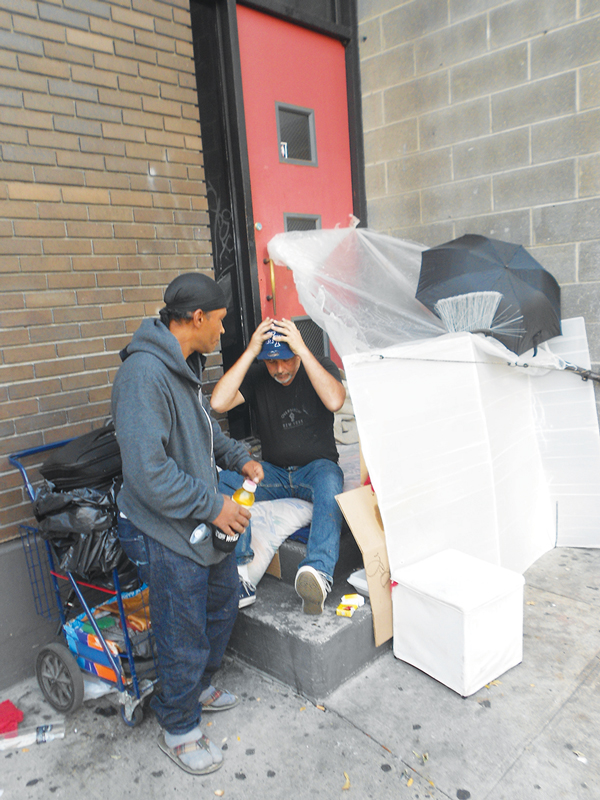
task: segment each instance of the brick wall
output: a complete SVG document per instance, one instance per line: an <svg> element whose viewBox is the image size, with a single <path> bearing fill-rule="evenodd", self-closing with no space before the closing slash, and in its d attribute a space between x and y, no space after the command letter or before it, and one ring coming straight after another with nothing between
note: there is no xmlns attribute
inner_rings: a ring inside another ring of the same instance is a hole
<svg viewBox="0 0 600 800"><path fill-rule="evenodd" d="M6 454L86 432L106 419L118 354L145 315L153 316L160 306L164 287L178 272L212 268L188 0L0 0L0 371L0 540L15 536L18 523L31 517L19 474L8 464Z"/></svg>
<svg viewBox="0 0 600 800"><path fill-rule="evenodd" d="M593 363L599 368L600 352L600 4L594 0L359 0L361 59L369 227L432 246L470 231L524 244L561 283L563 317L585 316Z"/></svg>

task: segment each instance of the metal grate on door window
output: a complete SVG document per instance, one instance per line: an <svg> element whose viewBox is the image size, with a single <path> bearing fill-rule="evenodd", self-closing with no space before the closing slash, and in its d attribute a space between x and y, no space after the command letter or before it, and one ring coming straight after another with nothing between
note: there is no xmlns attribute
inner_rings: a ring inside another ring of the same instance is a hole
<svg viewBox="0 0 600 800"><path fill-rule="evenodd" d="M279 146L279 162L297 163L317 166L316 145L314 123L314 114L313 110L276 103L276 110Z"/></svg>
<svg viewBox="0 0 600 800"><path fill-rule="evenodd" d="M306 231L320 229L321 227L321 219L320 215L297 214L284 213L284 232L297 231Z"/></svg>

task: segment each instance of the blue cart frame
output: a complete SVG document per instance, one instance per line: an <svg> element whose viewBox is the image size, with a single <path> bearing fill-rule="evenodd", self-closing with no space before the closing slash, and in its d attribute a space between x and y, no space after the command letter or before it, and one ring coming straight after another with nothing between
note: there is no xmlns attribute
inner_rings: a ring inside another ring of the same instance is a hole
<svg viewBox="0 0 600 800"><path fill-rule="evenodd" d="M134 592L124 595L121 591L118 570L114 568L112 575L114 591L84 582L68 571L63 574L57 571L50 541L44 541L45 551L40 550L38 529L27 525L20 525L20 529L36 610L39 615L55 620L57 611L61 630L66 640L66 628L70 623L61 592L60 580L68 581L73 594L77 599L87 620L103 650L90 649L83 644L77 644L77 654L85 665L94 662L113 671L116 678L115 683L98 676L88 666L80 666L70 648L64 645L52 643L41 649L37 656L36 671L41 690L46 698L57 711L68 713L80 706L84 698L84 683L83 672L88 672L118 691L122 719L129 727L141 723L144 715L142 703L153 692L157 682L152 633L148 632L151 654L150 677L138 673L123 600ZM82 587L109 594L116 599L126 652L117 657L111 651L104 636L84 595ZM22 476L28 497L33 503L35 491L22 460L36 456L67 444L72 439L65 439L54 443L25 450L9 455L9 462L18 469ZM125 678L121 657L128 663L129 678ZM57 610L53 612L52 597Z"/></svg>

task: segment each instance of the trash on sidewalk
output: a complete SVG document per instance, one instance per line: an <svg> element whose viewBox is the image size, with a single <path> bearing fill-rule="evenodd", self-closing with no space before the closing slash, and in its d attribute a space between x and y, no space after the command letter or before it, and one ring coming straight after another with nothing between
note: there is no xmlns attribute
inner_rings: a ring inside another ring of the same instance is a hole
<svg viewBox="0 0 600 800"><path fill-rule="evenodd" d="M23 721L23 712L19 709L9 700L5 700L0 705L0 734L9 734L15 731L17 731L19 723Z"/></svg>
<svg viewBox="0 0 600 800"><path fill-rule="evenodd" d="M40 744L64 738L65 734L65 727L63 722L55 722L32 727L27 727L18 732L0 734L0 750L19 749L34 744Z"/></svg>
<svg viewBox="0 0 600 800"><path fill-rule="evenodd" d="M364 605L365 601L363 596L359 594L347 594L342 596L341 602L342 604L351 606L355 608L358 608Z"/></svg>

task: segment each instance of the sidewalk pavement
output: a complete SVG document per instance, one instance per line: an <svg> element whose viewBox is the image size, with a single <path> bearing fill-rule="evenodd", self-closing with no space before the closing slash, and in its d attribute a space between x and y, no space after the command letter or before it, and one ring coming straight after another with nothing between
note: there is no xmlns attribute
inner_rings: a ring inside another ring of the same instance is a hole
<svg viewBox="0 0 600 800"><path fill-rule="evenodd" d="M208 798L223 797L227 800L313 800L319 798L468 800L599 800L600 791L600 550L561 548L547 553L526 572L524 661L466 700L416 669L394 658L390 651L315 706L289 688L232 659L227 660L216 683L240 694L241 703L230 711L204 715L202 728L224 750L225 766L207 777L193 777L183 772L159 751L156 741L159 729L151 712L138 728L127 728L116 714L114 694L87 702L66 720L66 738L20 750L0 751L0 794L3 800L50 798L69 800ZM0 700L10 699L26 713L21 728L57 719L56 713L46 704L34 678L29 678L1 693Z"/></svg>

